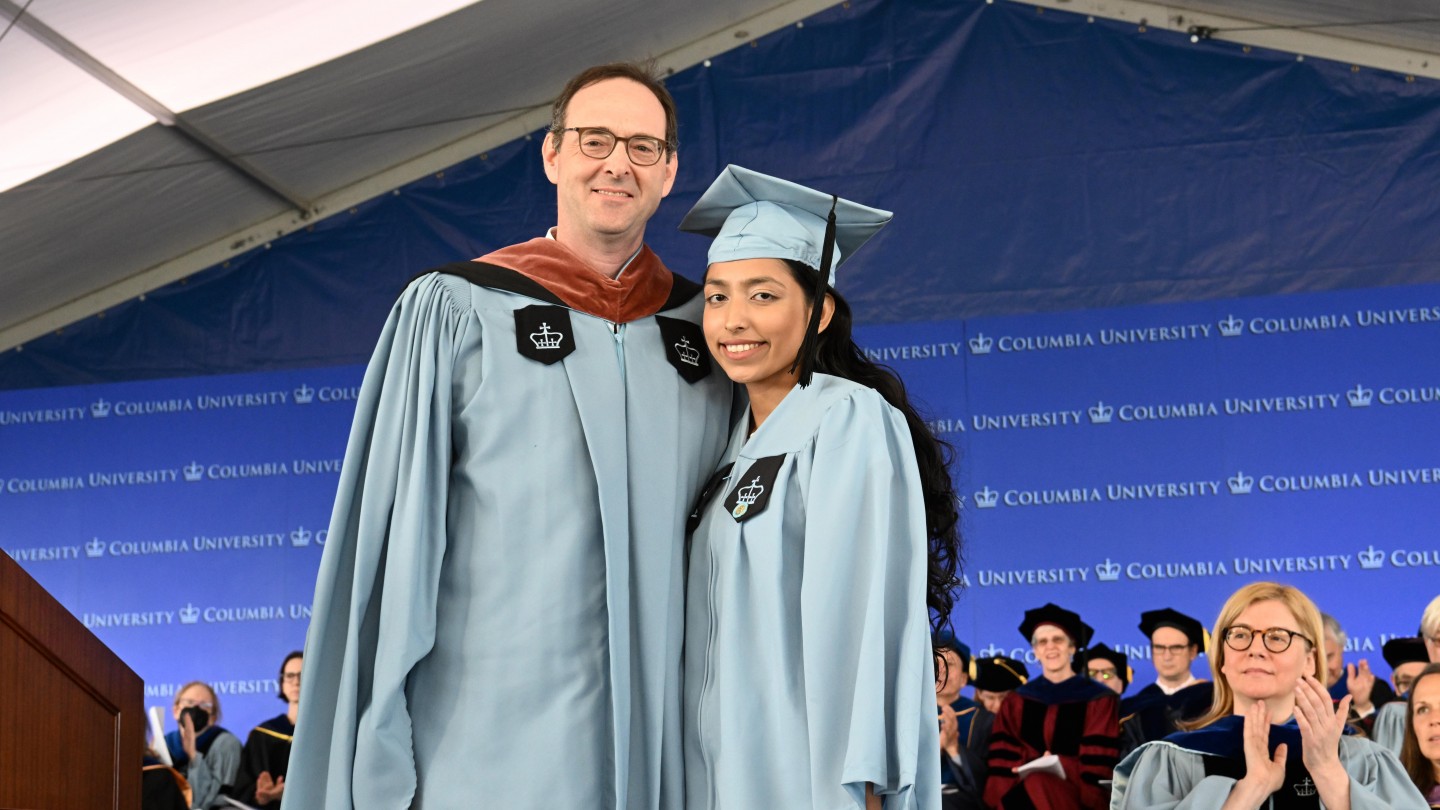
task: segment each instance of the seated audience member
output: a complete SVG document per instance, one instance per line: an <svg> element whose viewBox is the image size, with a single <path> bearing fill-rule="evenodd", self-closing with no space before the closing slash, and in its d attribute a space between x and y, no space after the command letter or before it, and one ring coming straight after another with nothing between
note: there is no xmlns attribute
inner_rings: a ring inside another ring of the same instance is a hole
<svg viewBox="0 0 1440 810"><path fill-rule="evenodd" d="M1425 660L1431 663L1440 663L1440 595L1433 599L1422 613L1419 639L1425 658L1420 658L1410 646L1397 647L1395 654L1418 660ZM1403 738L1405 723L1405 709L1396 701L1381 708L1375 717L1373 724L1367 731L1375 741L1398 755ZM1387 662L1390 660L1390 645L1397 640L1393 640L1386 645ZM1393 680L1401 670L1392 663L1396 670L1392 675ZM1400 684L1397 680L1396 689L1400 692Z"/></svg>
<svg viewBox="0 0 1440 810"><path fill-rule="evenodd" d="M173 711L179 730L165 734L165 741L174 766L187 780L192 790L191 807L206 810L230 806L221 796L222 790L234 784L239 767L242 747L237 737L217 724L221 717L220 703L213 689L205 682L195 681L185 685L175 696Z"/></svg>
<svg viewBox="0 0 1440 810"><path fill-rule="evenodd" d="M1210 662L1215 681L1215 706L1191 730L1146 743L1116 767L1112 808L1169 808L1249 810L1300 806L1344 810L1392 807L1419 810L1425 802L1393 755L1369 740L1344 734L1351 697L1345 696L1336 708L1325 689L1326 662L1321 615L1310 599L1294 587L1262 581L1242 587L1225 602L1216 621Z"/></svg>
<svg viewBox="0 0 1440 810"><path fill-rule="evenodd" d="M1150 641L1152 659L1158 679L1121 703L1123 752L1127 753L1145 742L1161 739L1179 729L1182 723L1198 718L1211 708L1213 696L1213 683L1193 676L1192 665L1200 653L1207 651L1209 640L1202 624L1194 618L1170 608L1142 612L1139 628Z"/></svg>
<svg viewBox="0 0 1440 810"><path fill-rule="evenodd" d="M974 660L974 675L969 679L974 688L975 699L982 707L993 715L998 712L1004 700L1011 692L1027 682L1029 678L1028 669L1022 661L1002 656L993 656Z"/></svg>
<svg viewBox="0 0 1440 810"><path fill-rule="evenodd" d="M1352 698L1350 722L1356 725L1376 712L1378 708L1395 699L1395 694L1383 680L1378 680L1370 669L1367 660L1362 659L1358 664L1344 665L1343 653L1347 640L1347 635L1334 617L1328 614L1322 614L1325 634L1324 642L1326 655L1326 684L1332 700L1337 702L1348 694Z"/></svg>
<svg viewBox="0 0 1440 810"><path fill-rule="evenodd" d="M279 689L278 696L287 706L286 712L263 722L251 731L244 746L240 771L233 794L242 802L269 810L281 807L284 788L298 707L303 659L302 651L293 651L283 660L277 680Z"/></svg>
<svg viewBox="0 0 1440 810"><path fill-rule="evenodd" d="M982 807L981 798L985 774L985 756L994 715L959 693L967 683L971 659L968 647L954 638L953 634L941 631L933 641L943 660L937 670L936 697L940 720L942 807L946 810L965 810Z"/></svg>
<svg viewBox="0 0 1440 810"><path fill-rule="evenodd" d="M1123 695L1133 677L1133 672L1128 662L1128 656L1103 644L1089 648L1085 657L1088 677L1119 695Z"/></svg>
<svg viewBox="0 0 1440 810"><path fill-rule="evenodd" d="M989 772L983 794L987 807L1017 808L1087 808L1099 810L1108 804L1108 791L1102 783L1110 778L1118 750L1118 696L1112 691L1075 672L1073 662L1094 633L1075 613L1052 604L1027 611L1019 631L1031 644L1042 670L1041 676L1021 686L1005 699L995 719L989 750Z"/></svg>
<svg viewBox="0 0 1440 810"><path fill-rule="evenodd" d="M1412 684L1406 702L1406 725L1400 758L1411 779L1432 808L1440 806L1440 663L1430 663L1422 670Z"/></svg>

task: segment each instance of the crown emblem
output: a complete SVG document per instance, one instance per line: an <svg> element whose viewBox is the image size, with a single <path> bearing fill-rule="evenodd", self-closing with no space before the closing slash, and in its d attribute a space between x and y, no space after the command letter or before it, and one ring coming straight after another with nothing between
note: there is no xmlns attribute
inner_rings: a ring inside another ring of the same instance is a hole
<svg viewBox="0 0 1440 810"><path fill-rule="evenodd" d="M92 558L104 557L105 551L105 544L96 537L86 543L85 548L87 557Z"/></svg>
<svg viewBox="0 0 1440 810"><path fill-rule="evenodd" d="M1366 550L1361 552L1357 555L1362 569L1378 569L1382 567L1384 562L1384 552L1376 549L1371 544Z"/></svg>
<svg viewBox="0 0 1440 810"><path fill-rule="evenodd" d="M313 531L306 529L302 526L291 532L290 539L293 547L304 547L310 545L313 537Z"/></svg>
<svg viewBox="0 0 1440 810"><path fill-rule="evenodd" d="M530 338L537 350L554 350L559 348L564 337L563 333L557 332L550 330L548 323L542 323L539 332L531 333Z"/></svg>
<svg viewBox="0 0 1440 810"><path fill-rule="evenodd" d="M1107 405L1101 401L1088 409L1088 414L1092 424L1107 424L1111 422L1114 412L1113 406Z"/></svg>
<svg viewBox="0 0 1440 810"><path fill-rule="evenodd" d="M1346 396L1351 407L1367 407L1371 405L1374 397L1374 390L1366 388L1361 384L1358 384L1355 388L1351 389L1346 392Z"/></svg>
<svg viewBox="0 0 1440 810"><path fill-rule="evenodd" d="M1107 557L1104 562L1095 566L1099 581L1118 581L1121 571L1121 566Z"/></svg>
<svg viewBox="0 0 1440 810"><path fill-rule="evenodd" d="M203 480L204 468L199 462L192 461L190 464L183 468L184 479L188 482L195 482Z"/></svg>
<svg viewBox="0 0 1440 810"><path fill-rule="evenodd" d="M738 501L732 512L733 517L738 518L744 515L765 490L764 486L759 484L760 477L756 476L750 484L738 490Z"/></svg>
<svg viewBox="0 0 1440 810"><path fill-rule="evenodd" d="M987 487L974 493L975 501L978 508L994 508L998 505L999 492Z"/></svg>
<svg viewBox="0 0 1440 810"><path fill-rule="evenodd" d="M295 402L298 404L308 404L312 402L315 394L315 389L303 383L300 387L295 388L293 392Z"/></svg>
<svg viewBox="0 0 1440 810"><path fill-rule="evenodd" d="M993 338L987 337L983 333L979 333L976 337L967 340L971 354L982 355L990 353L993 347L994 342Z"/></svg>
<svg viewBox="0 0 1440 810"><path fill-rule="evenodd" d="M1245 475L1243 472L1237 472L1237 474L1227 480L1228 488L1232 495L1243 495L1251 493L1254 485L1254 477Z"/></svg>
<svg viewBox="0 0 1440 810"><path fill-rule="evenodd" d="M91 414L93 418L104 418L110 415L112 407L111 403L102 398L92 403L90 407Z"/></svg>
<svg viewBox="0 0 1440 810"><path fill-rule="evenodd" d="M1316 795L1317 791L1315 786L1311 779L1307 776L1300 782L1294 785L1294 789L1297 795L1301 797L1312 797Z"/></svg>
<svg viewBox="0 0 1440 810"><path fill-rule="evenodd" d="M179 611L182 624L194 624L198 622L201 610L192 604L194 603L189 603Z"/></svg>
<svg viewBox="0 0 1440 810"><path fill-rule="evenodd" d="M682 338L679 343L673 344L678 356L681 361L692 366L698 367L700 356L698 351L689 345L688 338Z"/></svg>
<svg viewBox="0 0 1440 810"><path fill-rule="evenodd" d="M1221 335L1225 337L1232 337L1239 336L1242 332L1244 323L1232 314L1224 320L1218 323Z"/></svg>

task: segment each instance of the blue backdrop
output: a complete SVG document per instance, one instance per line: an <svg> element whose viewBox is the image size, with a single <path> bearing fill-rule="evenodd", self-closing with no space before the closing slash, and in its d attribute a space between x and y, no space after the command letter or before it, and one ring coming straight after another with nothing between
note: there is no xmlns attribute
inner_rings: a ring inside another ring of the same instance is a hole
<svg viewBox="0 0 1440 810"><path fill-rule="evenodd" d="M1298 585L1339 616L1373 664L1385 636L1413 633L1420 609L1438 590L1440 497L1440 231L1435 228L1440 91L1432 83L1154 32L1001 2L851 2L671 78L682 118L680 182L651 225L651 243L678 271L698 276L706 243L673 227L726 161L779 174L898 212L894 223L848 265L838 284L855 305L866 349L899 370L962 457L968 585L954 624L975 649L1027 653L1015 627L1023 609L1052 600L1081 611L1105 642L1136 654L1140 679L1151 677L1137 614L1167 604L1210 621L1224 596L1245 581L1272 577ZM555 212L534 139L516 141L0 358L0 543L145 678L153 704L193 677L215 681L238 731L280 711L273 679L282 655L300 645L361 367L397 291L415 271L543 233Z"/></svg>

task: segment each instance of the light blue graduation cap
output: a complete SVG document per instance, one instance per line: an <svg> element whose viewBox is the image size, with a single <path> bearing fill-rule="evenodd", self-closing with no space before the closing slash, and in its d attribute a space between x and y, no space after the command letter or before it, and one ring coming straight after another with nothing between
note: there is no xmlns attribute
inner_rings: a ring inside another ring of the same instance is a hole
<svg viewBox="0 0 1440 810"><path fill-rule="evenodd" d="M827 223L833 212L834 226L832 268L843 262L892 219L892 213L845 200L793 182L729 164L681 221L680 230L714 237L708 255L708 264L752 258L792 259L822 272L823 255L827 244Z"/></svg>
<svg viewBox="0 0 1440 810"><path fill-rule="evenodd" d="M682 220L678 229L714 238L708 253L708 264L756 258L792 259L819 272L818 293L829 291L831 270L849 257L892 219L893 213L845 200L790 181L757 172L731 164L726 167ZM822 307L815 306L797 362L801 365L800 386L809 385Z"/></svg>

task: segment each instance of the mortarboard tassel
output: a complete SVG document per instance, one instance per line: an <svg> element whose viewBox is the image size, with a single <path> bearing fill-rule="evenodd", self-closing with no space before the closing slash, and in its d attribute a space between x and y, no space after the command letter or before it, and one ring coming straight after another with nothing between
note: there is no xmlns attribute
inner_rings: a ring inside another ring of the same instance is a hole
<svg viewBox="0 0 1440 810"><path fill-rule="evenodd" d="M824 295L829 291L830 273L836 238L836 207L838 203L838 196L832 195L832 205L827 218L816 292L813 298L812 311L800 351L791 367L792 372L798 364L800 371L798 382L801 388L809 387L817 360L820 322L823 314Z"/></svg>

